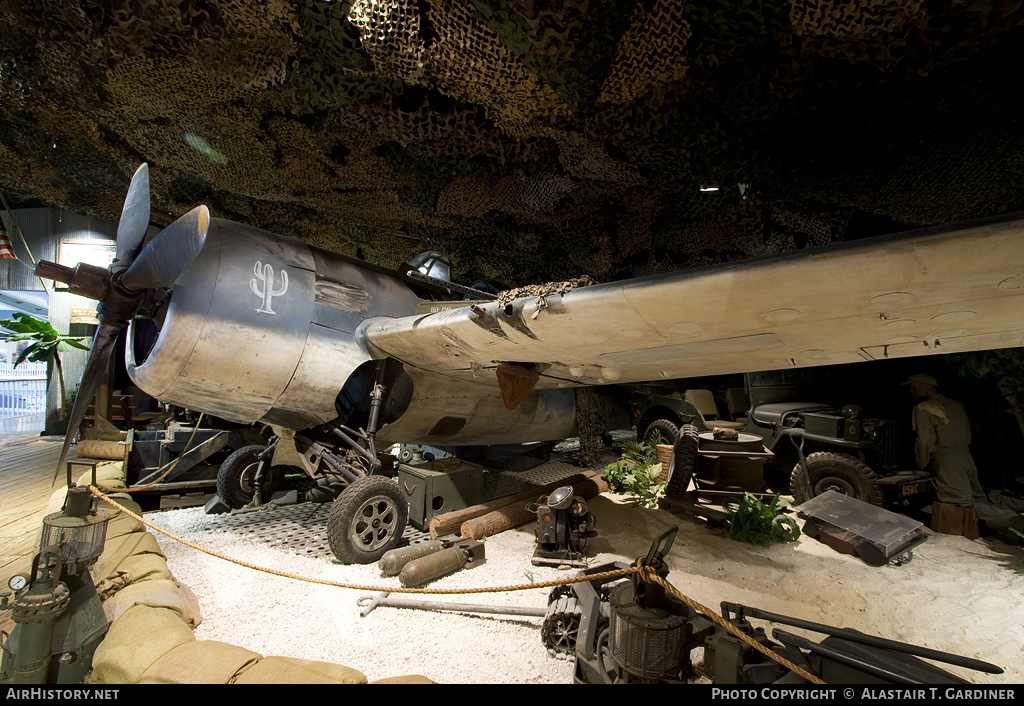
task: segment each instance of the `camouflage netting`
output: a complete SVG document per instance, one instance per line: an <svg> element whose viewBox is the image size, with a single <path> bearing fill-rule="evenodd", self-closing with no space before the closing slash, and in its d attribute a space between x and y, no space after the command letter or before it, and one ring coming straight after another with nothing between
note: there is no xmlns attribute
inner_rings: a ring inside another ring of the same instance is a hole
<svg viewBox="0 0 1024 706"><path fill-rule="evenodd" d="M1024 10L1018 0L703 0L681 3L664 0L179 0L34 3L0 0L0 189L14 204L49 204L116 219L130 175L142 160L151 165L153 220L164 225L201 202L216 214L393 267L428 247L450 255L458 281L485 279L506 287L591 275L599 282L815 246L906 228L955 222L1024 209L1024 134L1019 130L1024 58Z"/></svg>

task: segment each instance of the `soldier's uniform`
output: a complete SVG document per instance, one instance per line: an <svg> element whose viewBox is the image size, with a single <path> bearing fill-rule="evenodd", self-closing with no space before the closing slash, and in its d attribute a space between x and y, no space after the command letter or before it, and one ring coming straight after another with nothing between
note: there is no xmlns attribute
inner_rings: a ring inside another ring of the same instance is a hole
<svg viewBox="0 0 1024 706"><path fill-rule="evenodd" d="M975 510L976 516L994 529L1014 528L1024 533L1024 501L1000 496L988 498L979 481L977 468L968 448L971 440L970 424L963 405L941 394L935 394L915 407L913 415L914 427L917 433L915 454L918 466L923 469L931 467L936 475L937 495L940 502L968 507Z"/></svg>

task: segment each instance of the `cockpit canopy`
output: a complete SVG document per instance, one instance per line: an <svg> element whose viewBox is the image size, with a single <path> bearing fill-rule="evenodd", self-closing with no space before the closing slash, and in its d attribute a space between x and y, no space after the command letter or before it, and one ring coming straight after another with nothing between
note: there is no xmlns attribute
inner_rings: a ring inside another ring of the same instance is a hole
<svg viewBox="0 0 1024 706"><path fill-rule="evenodd" d="M437 279L447 282L451 282L451 263L448 257L440 253L433 251L425 251L415 256L409 260L408 265L422 274Z"/></svg>

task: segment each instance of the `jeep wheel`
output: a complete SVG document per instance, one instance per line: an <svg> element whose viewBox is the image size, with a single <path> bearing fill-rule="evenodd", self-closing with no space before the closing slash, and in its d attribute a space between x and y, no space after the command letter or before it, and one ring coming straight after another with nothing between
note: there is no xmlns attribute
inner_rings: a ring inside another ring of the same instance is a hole
<svg viewBox="0 0 1024 706"><path fill-rule="evenodd" d="M879 507L883 507L883 492L877 484L877 475L862 461L846 454L826 452L817 452L807 456L806 460L809 478L804 475L801 463L796 464L791 475L791 491L796 503L800 504L816 496L831 490Z"/></svg>
<svg viewBox="0 0 1024 706"><path fill-rule="evenodd" d="M657 432L660 437L659 444L666 445L674 445L679 436L679 427L674 423L666 419L656 419L649 424L644 432L644 443L653 445L654 433Z"/></svg>
<svg viewBox="0 0 1024 706"><path fill-rule="evenodd" d="M368 564L376 562L388 551L396 547L403 535L409 517L409 505L404 494L396 481L380 476L369 476L353 481L335 500L328 515L327 530L329 546L336 557L345 564Z"/></svg>

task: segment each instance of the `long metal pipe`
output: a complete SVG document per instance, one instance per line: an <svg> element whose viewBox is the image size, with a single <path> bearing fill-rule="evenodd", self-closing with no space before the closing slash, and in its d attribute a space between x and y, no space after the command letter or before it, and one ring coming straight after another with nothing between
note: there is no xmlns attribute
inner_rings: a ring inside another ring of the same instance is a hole
<svg viewBox="0 0 1024 706"><path fill-rule="evenodd" d="M478 604L455 603L439 601L416 599L400 599L383 596L360 598L359 605L364 607L363 617L374 608L383 606L387 607L456 612L508 615L535 617L544 617L547 612L547 608L538 608L518 606L502 606Z"/></svg>
<svg viewBox="0 0 1024 706"><path fill-rule="evenodd" d="M772 637L783 643L806 649L812 652L820 654L832 660L869 673L880 678L897 683L908 684L917 684L921 682L906 676L856 658L807 639L775 628L772 632Z"/></svg>
<svg viewBox="0 0 1024 706"><path fill-rule="evenodd" d="M380 604L388 607L403 608L410 608L456 612L466 612L488 614L499 614L534 617L544 617L547 611L543 608L536 608L516 606L492 606L479 604L450 603L437 601L415 600L401 601L397 600L393 602L389 600Z"/></svg>
<svg viewBox="0 0 1024 706"><path fill-rule="evenodd" d="M323 453L321 459L336 473L337 473L343 477L350 483L354 482L361 477L346 468L338 462L328 453Z"/></svg>
<svg viewBox="0 0 1024 706"><path fill-rule="evenodd" d="M352 439L337 427L331 427L329 430L350 448L372 463L379 463L376 458L368 451L359 445Z"/></svg>
<svg viewBox="0 0 1024 706"><path fill-rule="evenodd" d="M739 616L747 616L784 624L868 645L905 653L992 674L1002 674L1004 670L996 665L983 661L861 633L847 628L839 628L787 616L777 614L738 604L722 602L722 611L733 611Z"/></svg>

